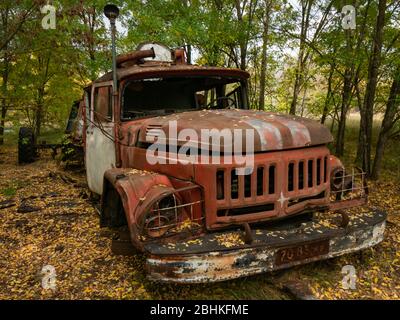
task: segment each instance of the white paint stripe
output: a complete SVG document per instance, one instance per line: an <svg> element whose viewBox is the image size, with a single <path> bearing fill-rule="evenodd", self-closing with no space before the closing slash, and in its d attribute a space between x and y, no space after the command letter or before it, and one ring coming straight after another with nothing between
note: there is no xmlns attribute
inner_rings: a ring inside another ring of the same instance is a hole
<svg viewBox="0 0 400 320"><path fill-rule="evenodd" d="M261 145L261 151L276 149L282 149L283 147L281 134L278 128L272 124L265 121L260 120L256 119L252 119L243 121L254 128L258 133L260 137ZM274 137L274 140L267 141L267 137Z"/></svg>
<svg viewBox="0 0 400 320"><path fill-rule="evenodd" d="M290 130L292 137L293 145L296 147L302 147L306 145L310 145L311 143L311 139L309 131L307 127L303 124L298 121L294 121L285 119L285 121L282 121L288 128Z"/></svg>

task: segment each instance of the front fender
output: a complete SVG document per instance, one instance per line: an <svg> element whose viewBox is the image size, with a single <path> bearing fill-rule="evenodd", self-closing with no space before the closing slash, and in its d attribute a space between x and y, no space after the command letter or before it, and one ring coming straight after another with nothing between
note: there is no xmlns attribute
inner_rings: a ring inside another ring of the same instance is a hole
<svg viewBox="0 0 400 320"><path fill-rule="evenodd" d="M141 218L147 211L152 204L167 194L173 192L174 188L169 178L164 175L152 172L127 168L114 168L106 171L104 177L104 185L111 185L118 193L121 199L130 233L133 244L140 249L142 248L139 231ZM104 196L108 189L104 188L102 199L102 209L106 205Z"/></svg>
<svg viewBox="0 0 400 320"><path fill-rule="evenodd" d="M345 168L343 164L340 159L332 155L330 157L330 170L331 190L333 191L337 191L341 189L342 189L342 177L345 173Z"/></svg>
<svg viewBox="0 0 400 320"><path fill-rule="evenodd" d="M340 159L333 155L330 155L329 161L330 159L330 164L331 172L333 172L334 170L343 169L344 171L344 166L341 161Z"/></svg>

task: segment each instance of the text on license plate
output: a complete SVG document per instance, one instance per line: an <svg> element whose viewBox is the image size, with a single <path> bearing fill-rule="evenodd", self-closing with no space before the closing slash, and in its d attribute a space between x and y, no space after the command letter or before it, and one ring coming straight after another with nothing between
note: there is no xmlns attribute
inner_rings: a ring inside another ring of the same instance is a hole
<svg viewBox="0 0 400 320"><path fill-rule="evenodd" d="M329 253L329 240L327 239L325 240L317 241L290 247L282 248L277 251L276 256L275 264L280 265L292 262L297 261L303 260L322 255Z"/></svg>

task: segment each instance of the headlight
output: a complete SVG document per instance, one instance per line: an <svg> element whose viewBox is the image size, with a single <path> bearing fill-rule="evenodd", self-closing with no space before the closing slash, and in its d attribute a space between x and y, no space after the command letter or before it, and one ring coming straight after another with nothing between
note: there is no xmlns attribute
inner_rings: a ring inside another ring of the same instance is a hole
<svg viewBox="0 0 400 320"><path fill-rule="evenodd" d="M154 202L154 203L150 208L144 219L143 228L144 234L150 237L155 238L160 237L166 234L168 230L176 226L181 216L182 210L180 206L180 202L175 194L170 194L159 200Z"/></svg>
<svg viewBox="0 0 400 320"><path fill-rule="evenodd" d="M343 184L344 174L345 176L344 168L339 167L334 169L333 168L331 175L331 191L338 191L343 189Z"/></svg>

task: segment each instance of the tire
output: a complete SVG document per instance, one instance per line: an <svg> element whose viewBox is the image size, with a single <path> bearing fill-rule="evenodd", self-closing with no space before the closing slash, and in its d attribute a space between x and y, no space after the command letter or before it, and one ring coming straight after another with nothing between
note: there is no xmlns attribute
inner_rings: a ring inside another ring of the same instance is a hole
<svg viewBox="0 0 400 320"><path fill-rule="evenodd" d="M127 225L127 222L124 210L120 196L115 188L112 187L108 181L104 185L105 191L103 194L101 207L100 224L101 227L105 227L116 228Z"/></svg>
<svg viewBox="0 0 400 320"><path fill-rule="evenodd" d="M34 134L32 129L27 127L21 127L19 131L18 148L18 162L19 164L28 163L34 162L36 153L36 150L34 142Z"/></svg>

